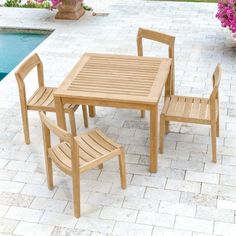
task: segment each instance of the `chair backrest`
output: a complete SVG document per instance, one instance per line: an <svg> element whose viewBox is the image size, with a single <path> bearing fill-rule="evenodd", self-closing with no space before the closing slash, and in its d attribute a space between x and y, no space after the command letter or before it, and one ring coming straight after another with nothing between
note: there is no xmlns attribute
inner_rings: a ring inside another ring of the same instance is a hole
<svg viewBox="0 0 236 236"><path fill-rule="evenodd" d="M173 59L174 59L174 53L175 37L162 33L147 29L141 28L139 28L137 36L137 44L138 56L143 56L143 49L142 40L143 38L159 42L165 44L169 46L169 57Z"/></svg>
<svg viewBox="0 0 236 236"><path fill-rule="evenodd" d="M18 84L20 83L21 84L29 73L33 68L37 67L38 79L38 83L39 87L44 86L44 81L43 66L42 62L38 55L38 54L34 53L36 54L34 54L24 61L18 69L15 74Z"/></svg>
<svg viewBox="0 0 236 236"><path fill-rule="evenodd" d="M213 74L212 79L213 85L213 89L209 98L209 101L211 113L211 119L214 119L215 117L216 101L219 105L219 87L222 73L222 69L220 64L217 64L217 65Z"/></svg>
<svg viewBox="0 0 236 236"><path fill-rule="evenodd" d="M220 83L222 71L222 69L220 65L221 64L217 64L217 65L213 74L212 79L213 85L213 89L212 91L209 99L211 100L209 101L214 100L218 98L218 90Z"/></svg>
<svg viewBox="0 0 236 236"><path fill-rule="evenodd" d="M53 123L44 113L45 112L40 111L39 113L43 128L43 133L44 131L47 132L45 133L50 135L50 132L54 133L60 140L67 142L71 144L72 139L72 135L68 132L63 129L62 129ZM45 146L47 146L47 148L52 147L50 146L51 144L49 143Z"/></svg>
<svg viewBox="0 0 236 236"><path fill-rule="evenodd" d="M50 139L51 132L57 136L60 140L61 142L64 141L70 144L71 151L70 156L70 157L72 164L72 170L69 170L63 166L63 161L59 161L53 160L57 162L57 166L67 174L78 173L79 161L78 156L79 148L74 137L68 132L54 124L44 113L45 112L40 111L39 113L42 124L43 136L44 148L45 156L47 156L48 150L51 146L51 137ZM60 158L59 155L58 158Z"/></svg>
<svg viewBox="0 0 236 236"><path fill-rule="evenodd" d="M139 28L137 36L137 48L138 56L143 56L143 45L142 40L143 38L151 40L162 43L168 45L169 57L170 59L171 57L172 61L170 72L170 79L174 81L174 76L175 78L174 71L175 71L174 66L174 53L175 41L175 37L162 33L147 29L141 28ZM173 94L175 89L174 83L171 83L170 93Z"/></svg>

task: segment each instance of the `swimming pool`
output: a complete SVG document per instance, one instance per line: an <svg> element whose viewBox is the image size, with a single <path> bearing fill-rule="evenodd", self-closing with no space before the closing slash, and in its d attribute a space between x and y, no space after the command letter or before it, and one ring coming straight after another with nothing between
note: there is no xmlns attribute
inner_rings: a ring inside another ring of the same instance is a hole
<svg viewBox="0 0 236 236"><path fill-rule="evenodd" d="M43 41L48 37L51 32L52 31L39 31L25 30L7 29L9 30L4 29L0 29L0 81L14 68L35 48Z"/></svg>

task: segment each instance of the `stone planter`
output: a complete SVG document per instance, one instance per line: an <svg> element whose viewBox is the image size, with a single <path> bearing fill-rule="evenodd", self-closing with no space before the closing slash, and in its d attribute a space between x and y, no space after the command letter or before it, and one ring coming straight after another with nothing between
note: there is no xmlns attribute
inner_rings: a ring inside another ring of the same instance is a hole
<svg viewBox="0 0 236 236"><path fill-rule="evenodd" d="M75 20L78 20L85 12L82 5L83 0L63 0L59 6L58 9L58 11L55 17L57 19Z"/></svg>

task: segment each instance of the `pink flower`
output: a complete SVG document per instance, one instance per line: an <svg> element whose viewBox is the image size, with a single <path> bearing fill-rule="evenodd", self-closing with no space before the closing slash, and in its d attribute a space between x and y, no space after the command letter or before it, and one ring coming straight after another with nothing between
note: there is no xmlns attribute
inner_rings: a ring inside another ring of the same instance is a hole
<svg viewBox="0 0 236 236"><path fill-rule="evenodd" d="M55 8L60 4L60 0L51 0L52 6L54 8Z"/></svg>
<svg viewBox="0 0 236 236"><path fill-rule="evenodd" d="M218 5L218 10L216 16L216 17L220 20L222 27L227 27L228 29L234 33L236 32L236 0L219 0Z"/></svg>

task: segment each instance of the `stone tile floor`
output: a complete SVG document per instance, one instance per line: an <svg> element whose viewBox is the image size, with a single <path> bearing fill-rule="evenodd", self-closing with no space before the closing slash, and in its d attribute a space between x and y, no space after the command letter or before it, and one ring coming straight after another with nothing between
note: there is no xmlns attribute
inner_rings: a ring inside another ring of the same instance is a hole
<svg viewBox="0 0 236 236"><path fill-rule="evenodd" d="M82 175L82 216L78 221L72 214L71 180L55 168L55 187L52 192L47 189L44 167L41 129L38 114L30 113L31 144L27 146L23 141L20 111L17 87L13 72L0 83L0 235L54 235L121 235L196 236L217 235L236 236L235 216L236 205L236 83L235 45L228 30L223 30L215 17L216 4L145 1L146 0L104 1L87 1L98 12L109 12L109 16L92 16L89 12L79 21L54 21L55 12L44 10L0 8L0 26L51 29L56 30L36 50L44 63L46 85L57 85L66 75L84 52L105 52L136 55L136 32L140 26L162 31L176 36L176 89L178 94L208 96L211 90L211 75L217 62L222 63L223 75L220 91L220 138L218 138L218 163L214 165L211 161L209 128L205 126L181 124L171 124L171 131L166 137L166 146L164 154L159 156L159 171L155 174L148 173L149 123L148 118L140 119L138 111L98 108L96 118L90 119L90 127L98 127L126 147L128 187L126 191L121 190L119 181L118 164L116 160L108 162L102 171L96 169ZM145 42L145 55L166 55L166 49L149 42ZM79 130L83 130L81 111L77 116ZM31 91L35 85L33 78L28 80L28 86ZM50 117L55 120L53 113Z"/></svg>

